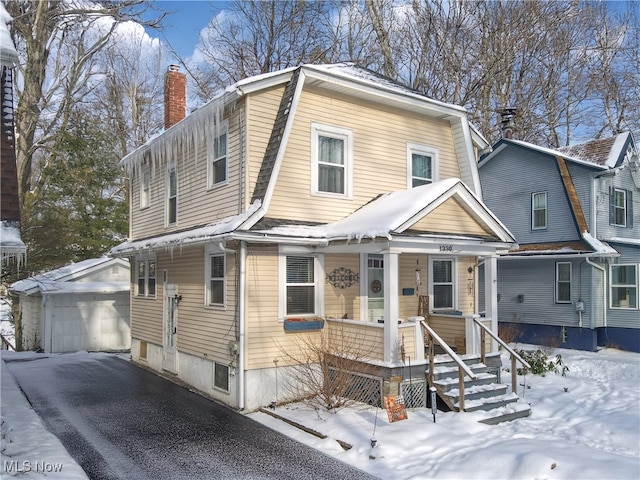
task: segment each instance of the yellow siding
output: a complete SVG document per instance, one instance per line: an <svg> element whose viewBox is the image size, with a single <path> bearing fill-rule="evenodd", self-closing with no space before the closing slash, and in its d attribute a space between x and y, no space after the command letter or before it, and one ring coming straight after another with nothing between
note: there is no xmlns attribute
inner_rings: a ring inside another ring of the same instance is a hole
<svg viewBox="0 0 640 480"><path fill-rule="evenodd" d="M465 336L465 318L463 317L458 318L448 317L442 317L434 315L430 315L428 323L440 337L450 346L455 346L455 337L460 336Z"/></svg>
<svg viewBox="0 0 640 480"><path fill-rule="evenodd" d="M410 227L411 229L425 232L436 233L449 233L486 236L491 235L490 231L488 230L467 212L456 199L450 198L441 205Z"/></svg>
<svg viewBox="0 0 640 480"><path fill-rule="evenodd" d="M471 315L475 313L475 288L474 267L477 261L476 257L458 257L458 277L459 285L458 296L458 308L466 315ZM473 272L469 273L469 268L471 268Z"/></svg>
<svg viewBox="0 0 640 480"><path fill-rule="evenodd" d="M239 184L241 147L240 142L240 130L244 112L244 108L237 108L232 111L225 110L225 115L228 120L228 141L227 152L228 171L227 184L210 190L207 189L207 144L203 142L196 147L193 143L189 142L189 147L185 149L186 156L174 159L178 169L178 205L177 224L170 227L165 227L165 217L166 197L165 186L167 166L150 160L150 207L140 210L140 181L139 170L135 171L131 179L131 214L132 238L141 238L175 231L212 222L217 219L239 213ZM211 132L212 140L215 134Z"/></svg>
<svg viewBox="0 0 640 480"><path fill-rule="evenodd" d="M346 318L353 319L359 319L360 311L360 306L359 302L360 294L360 281L347 288L336 288L327 282L325 285L325 315L329 317L338 318L343 318L346 314ZM336 269L343 268L348 269L358 274L360 269L359 260L359 255L325 255L324 260L325 273L329 274Z"/></svg>
<svg viewBox="0 0 640 480"><path fill-rule="evenodd" d="M143 299L132 297L132 336L158 345L163 345L163 271L168 270L168 283L176 284L182 299L178 307L177 328L177 350L224 363L230 363L228 343L236 338L235 317L236 306L235 302L236 280L235 254L227 254L226 259L227 276L226 281L226 307L222 309L205 306L204 248L200 247L176 249L172 252L162 251L157 254L157 299Z"/></svg>
<svg viewBox="0 0 640 480"><path fill-rule="evenodd" d="M355 210L378 194L407 188L407 142L416 143L437 148L439 152L440 179L460 176L449 122L425 118L418 115L353 99L316 88L304 87L268 214L271 217L328 222L340 219ZM315 122L353 130L354 163L353 172L353 200L311 197L311 125Z"/></svg>
<svg viewBox="0 0 640 480"><path fill-rule="evenodd" d="M399 314L401 318L408 319L406 318L418 315L418 299L419 295L428 295L428 264L426 255L412 254L401 254L399 258ZM403 288L414 288L414 295L403 295ZM416 286L416 269L420 270L419 274L421 285Z"/></svg>
<svg viewBox="0 0 640 480"><path fill-rule="evenodd" d="M247 141L247 150L246 155L247 161L248 185L247 194L249 202L254 189L277 114L279 106L284 90L285 86L279 86L249 95L246 101L247 111L246 129Z"/></svg>

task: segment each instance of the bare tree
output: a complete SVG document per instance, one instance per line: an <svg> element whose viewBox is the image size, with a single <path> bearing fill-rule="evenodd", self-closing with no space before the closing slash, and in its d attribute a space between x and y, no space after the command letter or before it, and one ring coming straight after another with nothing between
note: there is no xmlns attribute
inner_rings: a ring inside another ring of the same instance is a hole
<svg viewBox="0 0 640 480"><path fill-rule="evenodd" d="M85 97L96 85L91 81L100 73L105 73L95 61L96 54L105 48L118 24L132 19L140 20L140 15L147 7L147 0L101 1L92 2L48 0L34 2L27 0L8 0L5 7L13 19L11 28L21 59L19 67L18 104L15 115L18 136L16 145L19 183L22 204L34 184L33 174L41 170L40 164L51 160L54 153L52 149L56 132L64 130L68 122L72 105Z"/></svg>
<svg viewBox="0 0 640 480"><path fill-rule="evenodd" d="M331 49L328 27L331 23L330 15L333 11L334 2L312 2L301 0L262 1L257 0L234 1L228 9L212 19L201 42L201 51L205 61L199 71L195 72L197 86L203 99L209 99L213 91L236 81L253 75L275 71L304 63L323 63Z"/></svg>

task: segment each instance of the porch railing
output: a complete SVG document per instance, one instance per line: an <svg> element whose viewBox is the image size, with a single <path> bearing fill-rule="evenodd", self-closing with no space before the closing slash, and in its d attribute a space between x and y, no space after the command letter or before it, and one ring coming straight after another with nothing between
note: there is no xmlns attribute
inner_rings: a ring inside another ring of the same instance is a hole
<svg viewBox="0 0 640 480"><path fill-rule="evenodd" d="M517 394L517 376L516 361L519 361L526 369L531 369L530 364L523 359L520 355L511 348L497 335L490 329L483 324L478 318L474 317L473 322L480 327L480 348L481 360L484 364L486 360L486 346L485 335L481 332L484 332L488 334L495 340L510 354L511 366L510 371L511 369L512 392Z"/></svg>
<svg viewBox="0 0 640 480"><path fill-rule="evenodd" d="M428 338L429 354L429 367L428 382L430 387L435 387L435 373L434 369L435 359L435 343L438 343L441 347L452 359L456 363L458 367L459 399L459 410L464 411L464 377L466 373L473 381L478 378L463 361L436 333L424 320L419 322L426 333ZM453 409L455 409L455 405L448 405ZM440 398L445 398L442 394Z"/></svg>

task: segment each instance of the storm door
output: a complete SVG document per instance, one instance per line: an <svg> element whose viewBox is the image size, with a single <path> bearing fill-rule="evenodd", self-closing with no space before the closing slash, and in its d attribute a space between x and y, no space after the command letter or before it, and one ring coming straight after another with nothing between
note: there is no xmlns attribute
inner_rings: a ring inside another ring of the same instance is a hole
<svg viewBox="0 0 640 480"><path fill-rule="evenodd" d="M369 254L367 258L367 303L367 320L375 322L384 318L384 262L382 254Z"/></svg>
<svg viewBox="0 0 640 480"><path fill-rule="evenodd" d="M177 321L178 305L180 298L178 291L177 285L173 284L165 284L164 289L164 310L163 314L164 320L163 349L163 369L173 373L177 373L178 367L178 362L176 349L177 339Z"/></svg>

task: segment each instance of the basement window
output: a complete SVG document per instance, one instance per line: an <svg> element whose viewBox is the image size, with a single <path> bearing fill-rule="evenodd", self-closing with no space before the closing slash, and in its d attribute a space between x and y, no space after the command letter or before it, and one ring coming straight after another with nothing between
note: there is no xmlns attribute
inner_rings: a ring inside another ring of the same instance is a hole
<svg viewBox="0 0 640 480"><path fill-rule="evenodd" d="M229 392L229 366L218 363L214 363L214 388Z"/></svg>

